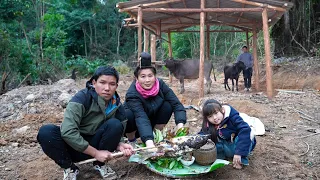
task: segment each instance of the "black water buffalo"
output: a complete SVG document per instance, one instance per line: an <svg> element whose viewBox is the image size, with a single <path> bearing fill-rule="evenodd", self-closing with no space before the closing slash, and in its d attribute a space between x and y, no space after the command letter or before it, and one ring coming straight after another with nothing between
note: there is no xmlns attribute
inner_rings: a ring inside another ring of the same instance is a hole
<svg viewBox="0 0 320 180"><path fill-rule="evenodd" d="M237 80L236 81L236 89L238 92L238 81L239 75L241 71L245 70L245 66L243 62L239 61L237 63L226 65L224 68L224 84L226 91L228 86L229 91L230 89L230 88L228 84L228 79L231 79L232 83L232 91L234 91L234 83L233 79Z"/></svg>
<svg viewBox="0 0 320 180"><path fill-rule="evenodd" d="M199 78L199 63L200 61L195 59L185 60L177 60L169 59L164 61L165 65L174 76L175 78L179 79L180 83L180 93L182 93L185 91L184 86L184 79L195 79ZM205 61L204 66L204 77L206 80L206 91L205 91L207 94L211 92L210 91L212 81L210 77L211 71L213 71L213 66L211 62L209 61ZM216 82L216 78L214 73L214 79Z"/></svg>

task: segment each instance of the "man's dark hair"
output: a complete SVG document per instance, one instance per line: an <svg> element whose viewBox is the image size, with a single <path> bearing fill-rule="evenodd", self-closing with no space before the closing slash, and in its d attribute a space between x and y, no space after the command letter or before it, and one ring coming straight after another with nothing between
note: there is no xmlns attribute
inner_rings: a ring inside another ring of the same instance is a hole
<svg viewBox="0 0 320 180"><path fill-rule="evenodd" d="M117 84L119 80L119 75L117 71L114 67L110 66L102 66L100 67L96 70L94 74L90 80L92 83L92 79L93 80L97 81L98 78L103 75L111 75L115 77L116 79Z"/></svg>
<svg viewBox="0 0 320 180"><path fill-rule="evenodd" d="M247 46L243 46L242 48L244 48L248 49Z"/></svg>

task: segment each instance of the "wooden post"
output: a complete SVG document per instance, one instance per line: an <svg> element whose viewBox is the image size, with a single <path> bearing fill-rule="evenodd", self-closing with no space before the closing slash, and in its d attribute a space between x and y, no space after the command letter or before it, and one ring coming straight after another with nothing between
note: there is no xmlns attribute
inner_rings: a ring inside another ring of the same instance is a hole
<svg viewBox="0 0 320 180"><path fill-rule="evenodd" d="M204 52L205 48L204 49L205 39L205 29L204 31L205 25L205 12L200 12L200 55L199 72L199 98L205 97L204 96L204 57L205 59L204 54L205 56ZM201 0L201 8L204 9L205 7L205 0Z"/></svg>
<svg viewBox="0 0 320 180"><path fill-rule="evenodd" d="M151 60L152 62L156 61L156 35L152 34L151 37L151 49L150 47L151 53Z"/></svg>
<svg viewBox="0 0 320 180"><path fill-rule="evenodd" d="M246 32L246 45L249 52L250 45L249 47L249 35L247 30Z"/></svg>
<svg viewBox="0 0 320 180"><path fill-rule="evenodd" d="M210 25L207 25L206 28L206 59L209 60L210 60Z"/></svg>
<svg viewBox="0 0 320 180"><path fill-rule="evenodd" d="M172 50L171 37L171 33L169 30L168 35L168 46L169 54L169 58L172 58ZM172 83L172 76L169 70L169 82Z"/></svg>
<svg viewBox="0 0 320 180"><path fill-rule="evenodd" d="M138 58L137 56L138 60L138 64L140 64L139 59L140 55L142 51L142 18L143 12L142 14L142 9L140 6L138 9L138 20L137 18L138 24Z"/></svg>
<svg viewBox="0 0 320 180"><path fill-rule="evenodd" d="M146 29L144 29L144 52L149 52L149 31Z"/></svg>
<svg viewBox="0 0 320 180"><path fill-rule="evenodd" d="M254 25L253 30L253 50L254 66L254 71L255 87L256 91L259 91L260 90L259 83L259 66L257 52L257 35L256 28Z"/></svg>
<svg viewBox="0 0 320 180"><path fill-rule="evenodd" d="M268 22L267 8L264 8L263 12L262 13L263 26L264 42L265 52L266 70L266 78L267 94L268 98L270 98L271 99L273 95L273 88L272 77L271 60L270 43L269 35Z"/></svg>

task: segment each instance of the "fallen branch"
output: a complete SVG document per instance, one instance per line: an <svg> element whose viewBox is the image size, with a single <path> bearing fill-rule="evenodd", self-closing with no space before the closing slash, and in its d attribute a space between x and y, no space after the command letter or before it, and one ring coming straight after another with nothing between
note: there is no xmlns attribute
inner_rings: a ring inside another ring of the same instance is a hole
<svg viewBox="0 0 320 180"><path fill-rule="evenodd" d="M307 142L303 142L307 145L307 149L306 152L305 152L301 154L298 155L301 156L306 155L309 151L310 146L309 145Z"/></svg>
<svg viewBox="0 0 320 180"><path fill-rule="evenodd" d="M320 122L317 121L309 118L308 117L300 116L300 118L310 121L315 123L320 124Z"/></svg>
<svg viewBox="0 0 320 180"><path fill-rule="evenodd" d="M313 136L320 134L320 132L316 133L315 133L304 136L295 138L296 139L300 139Z"/></svg>
<svg viewBox="0 0 320 180"><path fill-rule="evenodd" d="M31 74L32 73L28 73L25 77L19 84L17 87L18 89L22 84Z"/></svg>
<svg viewBox="0 0 320 180"><path fill-rule="evenodd" d="M275 89L276 91L281 92L289 93L298 94L303 94L306 92L301 91L291 90L277 89Z"/></svg>
<svg viewBox="0 0 320 180"><path fill-rule="evenodd" d="M301 111L302 110L292 109L295 111L311 119L315 119L314 118L307 114Z"/></svg>

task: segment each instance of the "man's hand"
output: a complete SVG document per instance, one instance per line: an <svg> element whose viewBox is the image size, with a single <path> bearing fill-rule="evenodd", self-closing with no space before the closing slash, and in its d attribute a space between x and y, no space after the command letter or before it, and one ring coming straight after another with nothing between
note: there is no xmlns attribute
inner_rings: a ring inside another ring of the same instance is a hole
<svg viewBox="0 0 320 180"><path fill-rule="evenodd" d="M126 144L121 142L118 144L117 150L123 152L125 156L131 156L133 153L133 148L130 144Z"/></svg>
<svg viewBox="0 0 320 180"><path fill-rule="evenodd" d="M95 155L94 158L101 162L105 162L111 159L112 159L112 153L106 150L97 150Z"/></svg>
<svg viewBox="0 0 320 180"><path fill-rule="evenodd" d="M242 168L241 161L241 156L239 155L234 155L233 160L233 167L237 169L241 169Z"/></svg>

